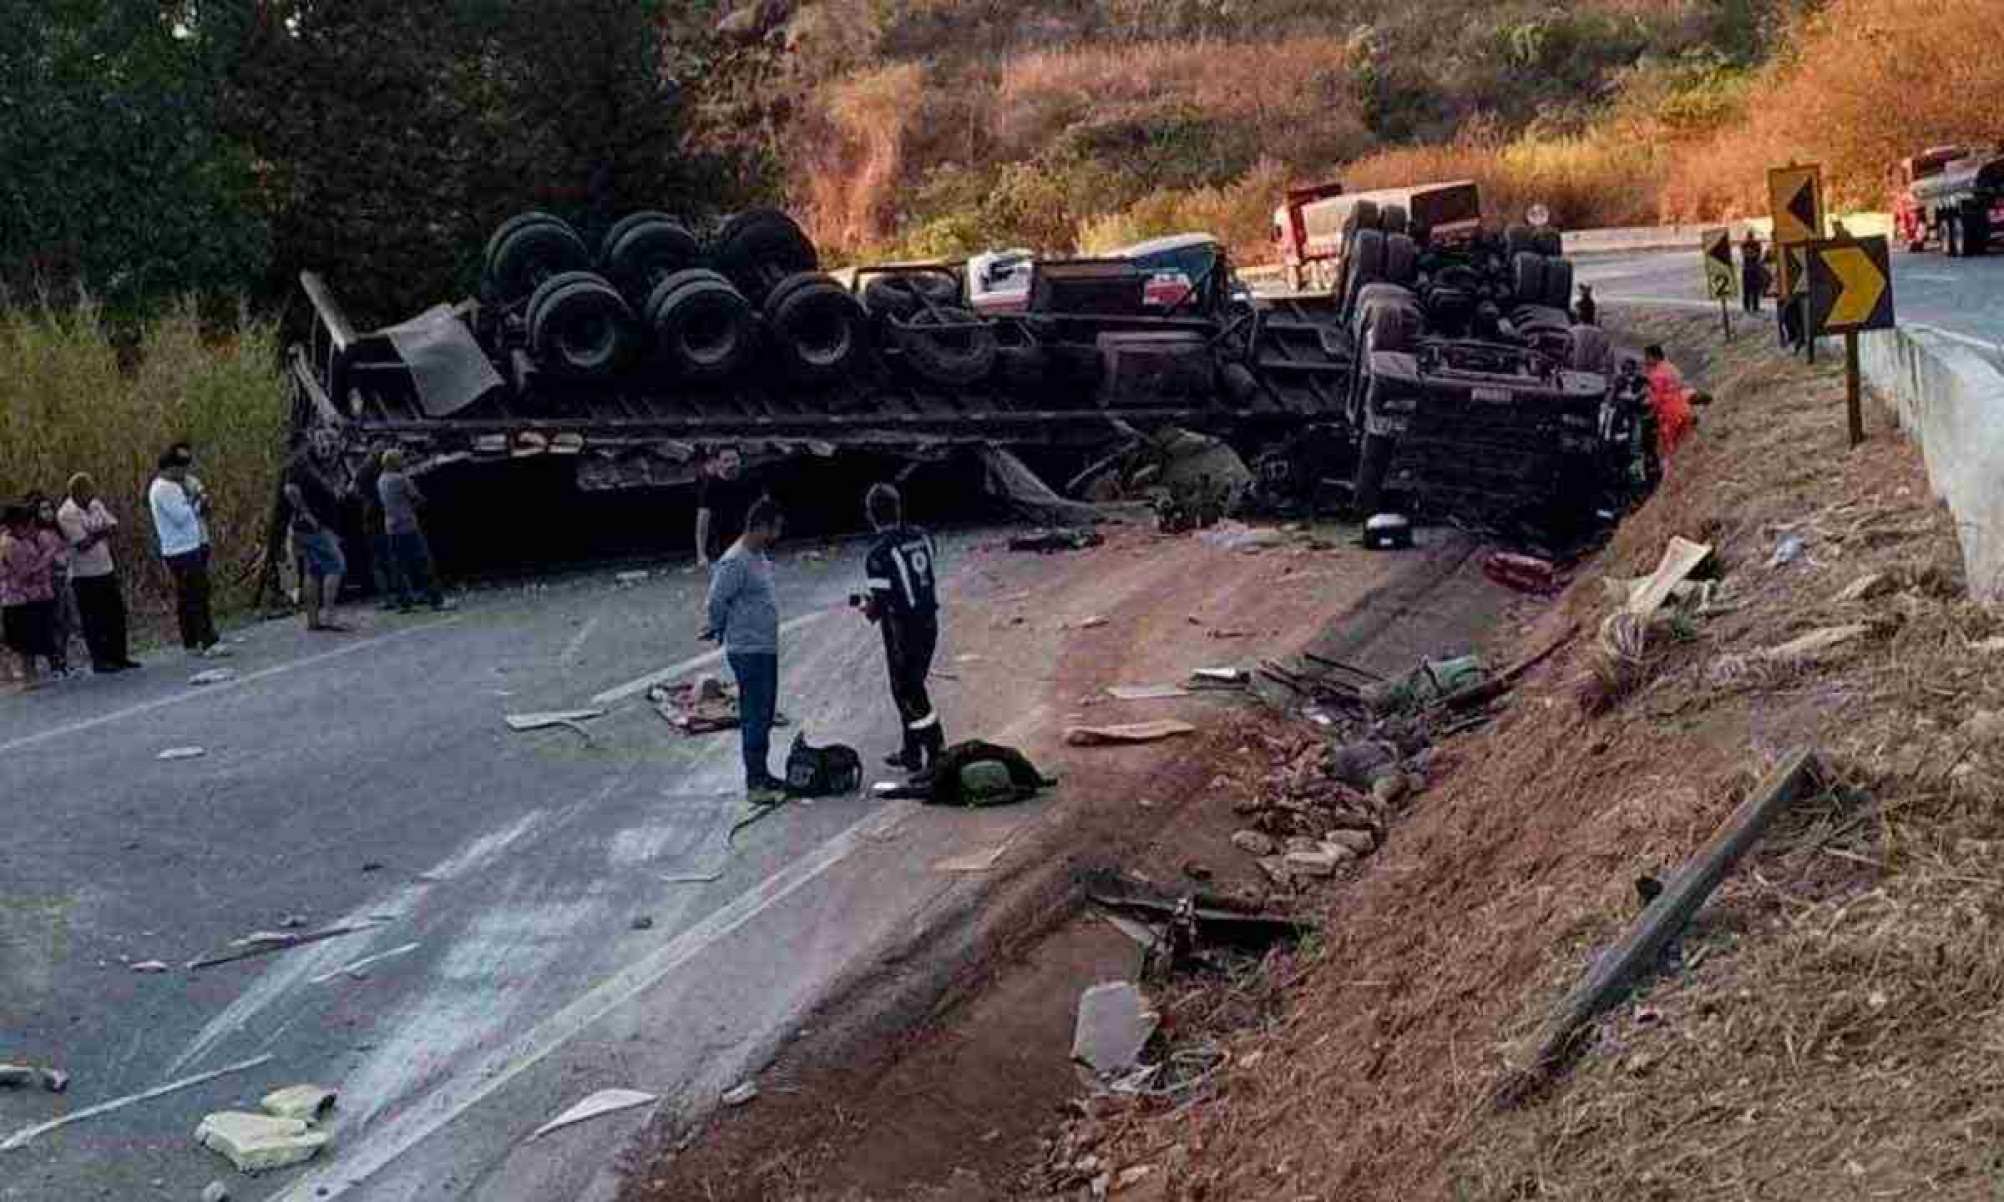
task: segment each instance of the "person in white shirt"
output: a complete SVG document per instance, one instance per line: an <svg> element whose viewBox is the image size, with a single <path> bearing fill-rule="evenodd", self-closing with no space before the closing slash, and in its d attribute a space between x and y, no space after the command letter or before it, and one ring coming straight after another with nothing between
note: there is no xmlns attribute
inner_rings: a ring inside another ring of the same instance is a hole
<svg viewBox="0 0 2004 1202"><path fill-rule="evenodd" d="M68 479L67 496L55 515L60 531L71 548L70 583L95 673L112 673L141 666L129 657L126 609L109 542L118 524L97 493L93 479L79 472Z"/></svg>
<svg viewBox="0 0 2004 1202"><path fill-rule="evenodd" d="M193 455L185 444L178 444L160 456L158 474L149 487L148 500L160 551L173 579L177 602L177 618L184 648L194 654L213 656L225 653L216 634L211 609L209 569L210 547L205 518L209 506L206 494L189 475Z"/></svg>

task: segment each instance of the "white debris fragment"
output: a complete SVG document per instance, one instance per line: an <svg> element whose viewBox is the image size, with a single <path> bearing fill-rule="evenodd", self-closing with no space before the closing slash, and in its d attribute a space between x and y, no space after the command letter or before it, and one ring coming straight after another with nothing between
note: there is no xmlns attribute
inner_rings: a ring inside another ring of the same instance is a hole
<svg viewBox="0 0 2004 1202"><path fill-rule="evenodd" d="M726 1106L736 1107L744 1105L755 1099L760 1093L755 1081L745 1081L722 1094L721 1099Z"/></svg>
<svg viewBox="0 0 2004 1202"><path fill-rule="evenodd" d="M162 761L175 761L203 757L206 753L206 749L199 746L185 746L183 747L171 747L163 750L156 755L156 759Z"/></svg>
<svg viewBox="0 0 2004 1202"><path fill-rule="evenodd" d="M629 1089L608 1089L596 1092L584 1098L533 1132L529 1138L533 1140L558 1129L622 1110L653 1103L657 1095Z"/></svg>
<svg viewBox="0 0 2004 1202"><path fill-rule="evenodd" d="M519 732L535 730L553 726L568 726L604 715L605 709L580 709L576 710L531 713L506 715L504 721L511 730Z"/></svg>
<svg viewBox="0 0 2004 1202"><path fill-rule="evenodd" d="M200 672L189 678L189 684L193 686L202 686L223 683L236 679L238 673L233 668L214 668Z"/></svg>
<svg viewBox="0 0 2004 1202"><path fill-rule="evenodd" d="M1080 996L1072 1056L1100 1074L1122 1073L1136 1067L1142 1051L1159 1024L1159 1016L1149 1006L1146 998L1131 981L1115 981L1092 986Z"/></svg>
<svg viewBox="0 0 2004 1202"><path fill-rule="evenodd" d="M650 578L651 573L646 570L630 570L618 572L615 576L615 582L621 586L629 586L645 582Z"/></svg>
<svg viewBox="0 0 2004 1202"><path fill-rule="evenodd" d="M306 1121L245 1112L221 1111L205 1116L195 1133L197 1143L227 1158L240 1172L257 1173L301 1163L315 1156L332 1139L329 1134L313 1130Z"/></svg>
<svg viewBox="0 0 2004 1202"><path fill-rule="evenodd" d="M260 1107L267 1114L275 1117L310 1122L317 1121L336 1105L337 1091L312 1084L301 1084L283 1088L267 1094L260 1101Z"/></svg>
<svg viewBox="0 0 2004 1202"><path fill-rule="evenodd" d="M135 963L131 965L132 971L142 973L164 973L168 971L168 964L158 960L148 960Z"/></svg>

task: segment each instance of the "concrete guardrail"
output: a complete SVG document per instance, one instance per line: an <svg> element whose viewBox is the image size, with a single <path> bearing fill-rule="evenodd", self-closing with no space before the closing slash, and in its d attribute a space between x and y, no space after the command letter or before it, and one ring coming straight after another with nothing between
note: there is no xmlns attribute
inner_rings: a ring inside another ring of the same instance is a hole
<svg viewBox="0 0 2004 1202"><path fill-rule="evenodd" d="M1735 242L1750 228L1764 241L1771 239L1772 222L1769 217L1725 221L1696 224L1616 228L1570 231L1563 233L1563 245L1566 254L1620 253L1672 249L1697 251L1703 230L1723 226L1730 229ZM1890 213L1862 212L1837 215L1851 235L1861 237L1891 234L1892 222Z"/></svg>
<svg viewBox="0 0 2004 1202"><path fill-rule="evenodd" d="M1985 603L2004 599L2004 372L1977 351L1929 329L1903 328L1869 333L1861 337L1861 367L1866 380L1892 407L1902 427L1920 443L1933 493L1947 504L1956 524L1970 595Z"/></svg>

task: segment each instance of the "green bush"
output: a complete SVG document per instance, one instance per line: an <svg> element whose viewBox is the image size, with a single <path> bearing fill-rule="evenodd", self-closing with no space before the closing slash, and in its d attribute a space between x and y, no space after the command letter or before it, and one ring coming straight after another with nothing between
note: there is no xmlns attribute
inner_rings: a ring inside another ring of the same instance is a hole
<svg viewBox="0 0 2004 1202"><path fill-rule="evenodd" d="M165 614L170 589L158 556L144 495L161 449L179 439L195 444L199 474L215 502L210 528L218 559L216 577L223 606L247 604L275 490L287 414L274 325L242 317L221 331L205 325L193 301L183 300L140 327L129 341L114 337L96 304L0 308L0 498L12 500L35 488L60 497L72 472L87 472L122 525L113 545L138 611Z"/></svg>

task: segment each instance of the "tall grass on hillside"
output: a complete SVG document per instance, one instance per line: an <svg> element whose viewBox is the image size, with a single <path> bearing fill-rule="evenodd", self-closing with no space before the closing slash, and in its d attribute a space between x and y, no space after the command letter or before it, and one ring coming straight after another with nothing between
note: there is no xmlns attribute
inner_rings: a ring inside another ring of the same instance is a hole
<svg viewBox="0 0 2004 1202"><path fill-rule="evenodd" d="M1078 249L1088 253L1102 253L1152 237L1192 232L1212 233L1226 245L1234 262L1244 264L1268 261L1273 255L1271 236L1272 214L1290 181L1287 167L1269 158L1233 184L1182 191L1160 190L1119 212L1081 221L1077 237Z"/></svg>
<svg viewBox="0 0 2004 1202"><path fill-rule="evenodd" d="M59 497L73 472L88 472L122 525L112 545L125 574L129 596L142 611L165 612L170 587L158 557L144 495L161 448L179 439L198 447L198 472L215 502L210 524L218 559L216 576L224 604L245 603L274 493L287 413L281 383L275 326L245 317L221 333L205 328L191 300L147 322L130 349L117 345L93 302L84 301L64 310L48 306L0 308L0 498L11 500L34 488Z"/></svg>
<svg viewBox="0 0 2004 1202"><path fill-rule="evenodd" d="M2004 54L1998 51L1999 30L2004 28L2004 0L1834 0L1801 22L1791 51L1749 94L1744 122L1680 151L1664 185L1664 210L1689 219L1764 213L1766 168L1791 161L1821 162L1833 202L1840 207L1881 207L1886 201L1887 172L1894 162L1929 146L1954 142L1993 147L2004 134Z"/></svg>
<svg viewBox="0 0 2004 1202"><path fill-rule="evenodd" d="M1658 219L1657 195L1663 164L1654 144L1598 130L1576 135L1503 137L1479 127L1444 145L1389 148L1344 167L1339 177L1350 190L1362 190L1470 178L1479 183L1486 220L1499 224L1521 221L1532 204L1545 204L1559 228L1648 224Z"/></svg>
<svg viewBox="0 0 2004 1202"><path fill-rule="evenodd" d="M838 246L851 246L879 238L892 224L909 135L924 115L926 71L917 63L901 63L847 77L828 87L822 96L823 120L809 137L803 138L798 152L814 165L804 178L809 223L818 241Z"/></svg>

